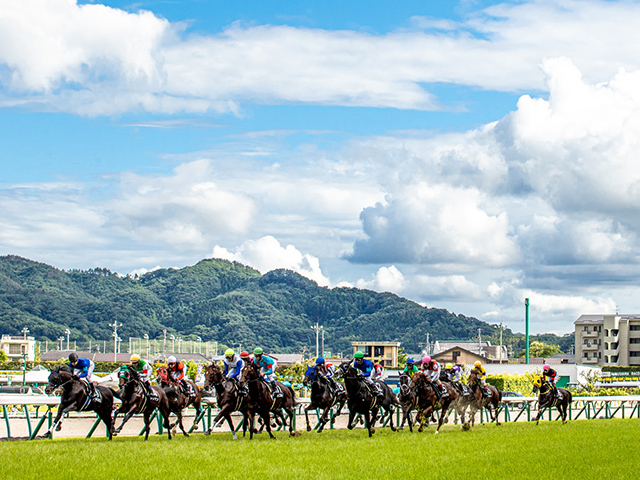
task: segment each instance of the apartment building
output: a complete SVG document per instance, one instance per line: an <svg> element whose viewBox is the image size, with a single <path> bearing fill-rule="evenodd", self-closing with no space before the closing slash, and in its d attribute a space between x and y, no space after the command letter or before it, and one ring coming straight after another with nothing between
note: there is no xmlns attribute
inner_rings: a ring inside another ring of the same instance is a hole
<svg viewBox="0 0 640 480"><path fill-rule="evenodd" d="M575 322L575 361L580 364L606 366L612 365L627 366L640 366L640 314L625 315L619 314L580 315Z"/></svg>

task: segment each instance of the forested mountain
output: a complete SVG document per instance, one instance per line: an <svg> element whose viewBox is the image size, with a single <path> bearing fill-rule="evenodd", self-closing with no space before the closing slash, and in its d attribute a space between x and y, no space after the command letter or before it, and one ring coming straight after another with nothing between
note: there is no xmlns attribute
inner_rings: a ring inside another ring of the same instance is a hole
<svg viewBox="0 0 640 480"><path fill-rule="evenodd" d="M498 328L474 318L453 314L444 309L426 308L396 295L352 288L325 288L291 271L277 270L261 275L258 271L238 263L215 259L204 260L191 267L157 270L135 278L119 276L104 268L66 271L16 256L0 256L0 333L16 335L26 326L38 340L55 340L68 328L72 331L71 338L79 341L111 339L112 331L108 323L121 322L120 336L161 338L163 328L187 338L191 335L229 345L240 342L248 347L259 345L274 351L295 352L315 345L315 333L310 327L317 322L324 326L326 349L336 351L348 351L351 340L401 341L407 351L417 352L429 333L432 340L471 339L477 335L477 329L482 328L483 338L495 337Z"/></svg>

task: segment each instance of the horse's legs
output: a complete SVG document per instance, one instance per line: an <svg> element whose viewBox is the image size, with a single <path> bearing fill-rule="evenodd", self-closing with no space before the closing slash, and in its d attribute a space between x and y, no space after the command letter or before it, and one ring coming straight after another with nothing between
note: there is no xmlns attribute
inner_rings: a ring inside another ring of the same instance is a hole
<svg viewBox="0 0 640 480"><path fill-rule="evenodd" d="M59 408L58 412L51 426L47 432L42 436L47 437L51 436L52 429L56 429L58 432L61 428L62 422L62 418L65 413L67 413L73 409L73 403L63 408Z"/></svg>
<svg viewBox="0 0 640 480"><path fill-rule="evenodd" d="M114 434L116 434L120 433L124 425L131 417L134 413L130 410L125 416L119 428L115 429ZM114 428L115 426L115 418L114 416L113 423ZM117 415L117 410L116 413Z"/></svg>
<svg viewBox="0 0 640 480"><path fill-rule="evenodd" d="M275 439L276 438L273 434L271 429L270 420L270 416L269 411L263 412L265 411L261 411L260 413L260 417L261 417L264 423L266 429L271 439Z"/></svg>
<svg viewBox="0 0 640 480"><path fill-rule="evenodd" d="M312 427L311 429L309 418L308 411L312 405L311 403L304 409L306 421L306 427L307 431L311 431Z"/></svg>

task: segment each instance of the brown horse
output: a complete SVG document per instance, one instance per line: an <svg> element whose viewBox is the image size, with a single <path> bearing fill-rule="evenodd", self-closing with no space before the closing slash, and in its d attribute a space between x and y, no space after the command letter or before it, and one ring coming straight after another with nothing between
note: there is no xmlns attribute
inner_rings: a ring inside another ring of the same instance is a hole
<svg viewBox="0 0 640 480"><path fill-rule="evenodd" d="M448 394L447 396L437 395L435 389L439 387L430 381L430 379L423 372L418 372L413 375L412 380L419 398L419 409L418 418L420 421L419 433L423 430L423 425L426 419L428 424L428 419L433 417L434 411L440 411L438 423L435 434L438 434L449 409L454 402L457 402L459 395L458 391L449 383L442 383Z"/></svg>
<svg viewBox="0 0 640 480"><path fill-rule="evenodd" d="M163 418L163 425L167 430L168 438L171 439L171 430L169 422L170 408L168 399L163 390L160 386L152 386L153 392L156 394L152 397L143 384L137 371L132 367L125 365L120 370L119 376L120 398L122 402L121 406L114 412L113 421L113 427L115 428L117 415L122 412L126 414L121 424L113 433L114 436L120 433L125 423L135 414L143 413L144 417L145 431L145 440L147 440L150 432L150 418L154 411L158 409Z"/></svg>
<svg viewBox="0 0 640 480"><path fill-rule="evenodd" d="M156 372L160 385L164 391L168 399L171 412L176 415L177 421L170 426L175 435L177 425L179 426L184 436L189 436L185 430L182 422L183 410L192 404L196 410L196 415L194 421L194 429L197 429L197 421L201 412L201 394L198 387L193 381L185 379L195 393L195 397L190 397L184 392L182 387L171 379L168 371L166 367L159 367Z"/></svg>
<svg viewBox="0 0 640 480"><path fill-rule="evenodd" d="M243 368L241 376L241 382L245 383L248 387L249 393L249 398L247 415L249 420L250 438L253 439L255 415L257 413L262 420L271 438L276 439L271 430L270 417L270 411L279 416L286 427L286 422L280 410L284 410L289 418L289 430L290 436L296 436L293 427L296 403L293 389L284 385L280 382L276 382L282 393L281 397L274 397L270 389L260 376L260 366L250 363Z"/></svg>
<svg viewBox="0 0 640 480"><path fill-rule="evenodd" d="M469 376L468 384L472 391L474 399L469 408L469 413L472 427L474 425L476 412L484 408L488 411L492 422L495 421L496 425L500 425L498 418L498 411L499 405L502 400L502 392L492 385L485 385L486 391L483 392L483 388L479 381L476 373L472 370Z"/></svg>
<svg viewBox="0 0 640 480"><path fill-rule="evenodd" d="M563 388L557 388L561 398L556 397L551 384L542 376L535 379L533 389L534 393L539 391L538 402L538 414L536 417L536 425L537 425L545 408L551 408L556 407L560 413L560 417L563 424L567 423L567 412L568 406L572 401L572 394L567 390Z"/></svg>
<svg viewBox="0 0 640 480"><path fill-rule="evenodd" d="M232 433L234 439L237 439L231 415L234 411L238 411L242 412L244 417L243 427L243 433L246 433L247 423L248 397L240 391L240 385L230 379L225 378L224 374L220 368L216 363L212 363L205 368L205 382L204 387L205 391L210 391L212 386L215 389L219 411L218 415L213 419L212 426L204 434L209 435L214 427L226 420Z"/></svg>
<svg viewBox="0 0 640 480"><path fill-rule="evenodd" d="M335 421L335 417L339 416L347 400L347 392L340 382L336 382L336 390L332 391L329 380L325 375L318 373L318 369L312 366L308 366L302 383L307 387L311 386L310 404L305 408L305 415L307 427L307 432L312 430L309 420L308 411L322 409L323 413L320 417L317 433L321 433L328 422L331 421L332 426ZM335 416L329 419L329 413L335 405L337 408Z"/></svg>
<svg viewBox="0 0 640 480"><path fill-rule="evenodd" d="M398 397L403 413L403 417L401 423L398 428L398 430L403 430L406 421L411 432L413 432L413 421L410 413L418 408L418 397L412 383L411 378L406 372L398 372L399 378L400 393Z"/></svg>

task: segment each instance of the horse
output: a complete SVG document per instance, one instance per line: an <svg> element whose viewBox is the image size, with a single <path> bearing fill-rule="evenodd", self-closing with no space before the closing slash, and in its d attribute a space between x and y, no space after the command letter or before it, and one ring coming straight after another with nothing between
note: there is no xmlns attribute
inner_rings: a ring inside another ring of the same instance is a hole
<svg viewBox="0 0 640 480"><path fill-rule="evenodd" d="M423 422L430 417L433 419L433 413L439 410L440 414L435 434L438 434L446 416L451 404L457 401L459 395L456 389L450 383L442 383L448 394L446 397L441 394L437 394L435 390L440 388L430 381L429 377L422 372L417 372L412 376L412 381L416 388L416 392L420 399L419 402L420 407L418 417L420 424L418 431L421 432L423 428Z"/></svg>
<svg viewBox="0 0 640 480"><path fill-rule="evenodd" d="M366 427L370 438L375 432L375 423L378 417L380 408L384 408L390 415L390 427L392 431L397 431L393 424L393 406L399 406L396 396L384 382L377 382L381 387L383 396L375 395L366 384L362 376L360 371L353 366L350 360L341 364L336 371L336 377L340 377L344 378L348 396L349 420L347 429L352 429L355 427L354 422L355 414L363 415Z"/></svg>
<svg viewBox="0 0 640 480"><path fill-rule="evenodd" d="M476 412L484 408L488 411L492 422L495 421L496 425L500 425L497 412L499 405L502 400L502 392L492 385L485 385L490 395L486 396L483 392L483 389L479 381L476 373L472 371L469 376L468 384L472 391L475 400L470 405L470 411L469 413L472 426L474 425Z"/></svg>
<svg viewBox="0 0 640 480"><path fill-rule="evenodd" d="M289 419L289 432L291 437L296 435L293 429L293 417L295 413L294 409L297 404L295 398L295 393L291 387L288 387L279 382L276 382L282 393L281 397L275 398L270 389L261 378L260 373L260 366L251 363L242 368L241 381L248 386L249 394L249 408L247 414L249 420L250 438L251 440L255 431L254 427L255 413L258 413L264 424L271 439L276 439L271 430L270 417L270 412L274 412L275 415L279 416L286 427L286 421L282 413L282 409L286 412Z"/></svg>
<svg viewBox="0 0 640 480"><path fill-rule="evenodd" d="M120 398L122 402L121 406L114 412L113 418L114 436L120 433L125 423L135 414L143 413L144 417L145 431L145 440L147 440L150 432L150 420L153 412L158 409L163 418L163 426L167 429L168 437L171 441L171 430L169 421L169 417L171 413L167 396L162 388L158 386L151 386L156 396L151 396L143 384L138 373L134 367L126 365L120 368L119 376ZM115 430L116 420L119 413L126 413L121 425Z"/></svg>
<svg viewBox="0 0 640 480"><path fill-rule="evenodd" d="M43 436L45 439L51 437L53 427L57 431L61 431L63 415L71 411L81 411L88 410L96 412L107 428L108 437L111 441L113 432L112 417L114 398L113 392L110 388L98 385L96 388L99 398L90 398L87 385L75 375L71 371L67 366L62 366L52 371L48 378L48 383L45 389L45 394L50 395L59 388L62 388L60 404L57 414L50 428Z"/></svg>
<svg viewBox="0 0 640 480"><path fill-rule="evenodd" d="M196 409L196 415L194 421L193 428L197 430L197 421L201 412L201 394L197 386L192 380L184 379L191 387L195 393L195 397L192 398L185 394L180 386L170 378L166 367L159 367L156 372L158 380L168 399L171 412L176 415L177 421L171 427L175 435L176 426L179 426L184 436L189 436L185 430L182 421L182 413L184 409L191 405Z"/></svg>
<svg viewBox="0 0 640 480"><path fill-rule="evenodd" d="M557 418L562 418L562 422L563 424L567 423L567 412L568 406L572 401L572 394L564 388L557 388L562 398L558 399L554 392L551 384L542 375L534 380L533 393L539 392L538 399L539 410L536 419L536 424L537 426L545 408L551 408L556 407L561 415Z"/></svg>
<svg viewBox="0 0 640 480"><path fill-rule="evenodd" d="M238 411L242 412L244 417L243 428L243 435L246 434L247 422L248 398L239 389L239 385L232 380L226 378L217 364L213 363L205 367L205 382L204 387L205 391L211 391L211 387L215 388L219 412L213 420L212 425L205 434L210 435L214 426L226 419L235 441L237 437L231 417L231 413Z"/></svg>
<svg viewBox="0 0 640 480"><path fill-rule="evenodd" d="M347 392L339 382L336 382L337 390L333 392L330 385L330 380L321 374L318 374L317 369L309 365L303 379L303 385L308 387L311 386L311 401L305 409L305 415L307 427L307 432L312 430L309 420L308 411L311 410L324 409L320 418L317 433L321 433L324 427L329 420L329 413L334 405L338 407L335 415L331 420L332 426L335 421L335 417L339 416L343 407L347 401Z"/></svg>
<svg viewBox="0 0 640 480"><path fill-rule="evenodd" d="M400 392L398 399L402 409L403 417L398 430L403 430L406 421L411 432L413 432L413 423L411 415L411 411L417 409L418 405L418 397L415 391L412 387L411 377L406 372L399 372L399 378Z"/></svg>
<svg viewBox="0 0 640 480"><path fill-rule="evenodd" d="M469 387L458 382L457 383L449 382L456 390L458 394L457 400L453 401L445 417L444 423L447 423L450 415L453 410L455 410L460 418L461 426L463 430L468 430L471 426L469 422L465 421L466 417L466 411L475 400L475 399ZM457 423L457 418L454 423Z"/></svg>

